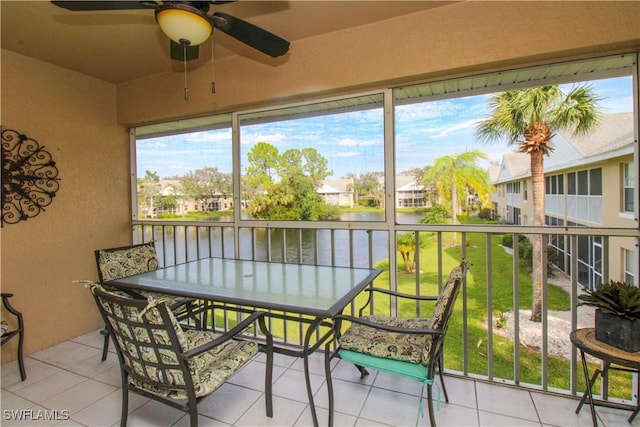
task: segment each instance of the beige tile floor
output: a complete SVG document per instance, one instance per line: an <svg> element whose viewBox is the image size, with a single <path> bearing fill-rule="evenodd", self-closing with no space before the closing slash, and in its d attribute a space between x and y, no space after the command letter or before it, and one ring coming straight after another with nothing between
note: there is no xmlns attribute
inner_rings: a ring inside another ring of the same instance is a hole
<svg viewBox="0 0 640 427"><path fill-rule="evenodd" d="M106 362L100 362L102 339L96 331L27 356L25 360L28 379L21 383L15 360L1 365L1 426L119 426L121 398L119 369L116 353L110 353ZM591 426L591 416L586 406L578 416L574 412L577 403L575 399L454 377L445 377L450 403L439 403L436 418L439 426ZM301 360L283 356L276 356L274 372L274 418L266 418L264 402L264 357L259 355L222 387L199 403L199 426L308 426L312 424L305 388ZM332 372L336 401L335 426L429 426L428 415L422 418L419 413L420 385L412 381L374 372L361 381L354 367L336 359ZM128 426L188 426L188 416L178 410L132 394L130 398ZM326 425L328 418L326 389L321 358L312 358L311 377L321 426ZM640 415L632 425L627 422L628 411L598 407L599 424L606 427L621 426L640 426Z"/></svg>

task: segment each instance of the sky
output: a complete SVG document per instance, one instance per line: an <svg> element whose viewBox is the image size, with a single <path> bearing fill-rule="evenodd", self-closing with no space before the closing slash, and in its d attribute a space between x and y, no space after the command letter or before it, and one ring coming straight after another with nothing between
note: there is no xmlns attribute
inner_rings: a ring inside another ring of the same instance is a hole
<svg viewBox="0 0 640 427"><path fill-rule="evenodd" d="M290 148L314 148L328 160L328 168L333 172L329 178L342 178L348 173L382 172L384 168L383 123L383 109L369 110L300 119L242 126L240 131L242 167L246 168L246 155L256 142L266 142L276 147L281 153ZM503 154L514 149L503 143L484 144L477 141L474 135L477 123L489 116L488 103L491 95L480 95L469 97L406 105L396 107L395 128L395 158L397 172L432 164L436 158L478 148L486 153L489 161L498 162ZM231 129L224 129L141 140L137 141L137 176L143 178L146 170L155 172L162 178L183 175L206 166L216 167L222 172L228 173L232 172L231 147ZM603 113L632 112L632 82L630 76L589 82L602 99L600 103ZM482 167L488 166L489 162L483 162ZM573 85L567 85L565 90L569 90Z"/></svg>

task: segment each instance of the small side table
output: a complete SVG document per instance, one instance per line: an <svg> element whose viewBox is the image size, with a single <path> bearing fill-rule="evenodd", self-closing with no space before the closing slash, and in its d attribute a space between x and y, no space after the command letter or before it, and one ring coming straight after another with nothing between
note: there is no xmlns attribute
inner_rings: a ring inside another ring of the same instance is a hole
<svg viewBox="0 0 640 427"><path fill-rule="evenodd" d="M584 328L573 331L570 335L571 341L576 348L580 350L582 365L587 388L576 410L578 414L584 403L588 398L591 411L592 419L594 427L597 426L597 421L592 392L592 387L600 374L605 379L612 364L618 365L613 369L634 372L640 372L640 352L630 353L597 340L595 336L595 328ZM603 361L603 369L597 369L589 379L589 376L585 353L593 356ZM631 423L635 417L640 411L640 398L638 404L628 420Z"/></svg>

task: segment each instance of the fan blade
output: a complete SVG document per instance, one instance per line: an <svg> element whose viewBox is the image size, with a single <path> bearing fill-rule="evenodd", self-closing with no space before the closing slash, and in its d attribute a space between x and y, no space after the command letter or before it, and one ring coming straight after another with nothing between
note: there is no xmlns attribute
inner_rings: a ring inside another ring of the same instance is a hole
<svg viewBox="0 0 640 427"><path fill-rule="evenodd" d="M89 1L56 1L52 0L51 3L59 7L72 11L89 11L112 10L141 9L155 8L158 5L152 1L121 1L117 0Z"/></svg>
<svg viewBox="0 0 640 427"><path fill-rule="evenodd" d="M183 46L177 43L170 39L170 56L172 60L183 61L183 60L190 61L199 58L199 46L186 46L186 56L185 54L185 50Z"/></svg>
<svg viewBox="0 0 640 427"><path fill-rule="evenodd" d="M278 36L243 20L221 12L217 12L212 15L206 15L214 27L244 43L274 58L283 55L288 51L290 43Z"/></svg>

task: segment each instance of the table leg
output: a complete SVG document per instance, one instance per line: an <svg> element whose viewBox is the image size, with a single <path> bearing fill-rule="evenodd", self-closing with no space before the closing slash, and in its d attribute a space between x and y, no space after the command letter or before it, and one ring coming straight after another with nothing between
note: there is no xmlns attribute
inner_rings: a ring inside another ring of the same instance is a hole
<svg viewBox="0 0 640 427"><path fill-rule="evenodd" d="M634 410L628 420L629 423L632 423L634 419L638 414L640 411L640 397L638 397L636 410ZM638 393L640 393L640 369L637 373L638 383Z"/></svg>
<svg viewBox="0 0 640 427"><path fill-rule="evenodd" d="M586 399L588 398L591 411L593 426L597 427L597 418L594 405L592 391L592 387L596 379L601 370L596 370L591 378L589 378L587 362L585 356L584 351L580 350L583 371L587 388L575 412L579 413Z"/></svg>
<svg viewBox="0 0 640 427"><path fill-rule="evenodd" d="M303 352L304 374L309 404L314 427L318 427L319 424L313 397L313 393L310 380L309 359L309 352L311 339L314 333L321 323L323 319L317 318L309 325L305 337Z"/></svg>
<svg viewBox="0 0 640 427"><path fill-rule="evenodd" d="M332 427L334 423L333 421L334 415L334 397L332 381L330 361L331 361L331 340L325 346L325 356L324 360L325 376L327 385L328 399L328 409L329 413L328 422L328 426Z"/></svg>

